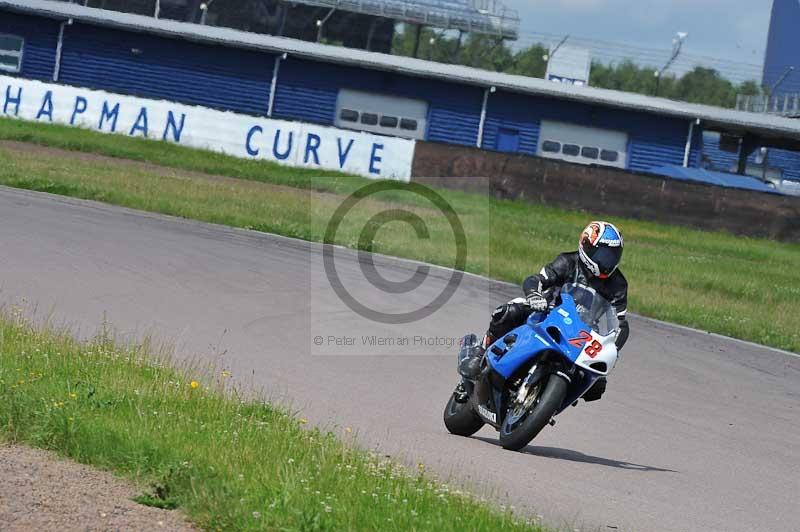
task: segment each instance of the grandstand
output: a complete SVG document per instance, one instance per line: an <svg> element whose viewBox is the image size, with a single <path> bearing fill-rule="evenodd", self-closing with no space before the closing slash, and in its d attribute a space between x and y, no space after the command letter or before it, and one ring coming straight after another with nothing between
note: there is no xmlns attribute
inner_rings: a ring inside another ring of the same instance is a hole
<svg viewBox="0 0 800 532"><path fill-rule="evenodd" d="M516 39L519 31L519 18L517 12L506 7L497 0L323 0L299 0L300 3L386 18L401 22L448 29L460 30L465 32L489 34L504 38Z"/></svg>
<svg viewBox="0 0 800 532"><path fill-rule="evenodd" d="M62 0L98 8L182 21L207 24L260 33L296 38L309 41L322 41L386 53L390 52L396 25L400 23L409 25L492 35L500 39L517 39L519 32L519 17L516 11L508 8L499 0L212 0Z"/></svg>

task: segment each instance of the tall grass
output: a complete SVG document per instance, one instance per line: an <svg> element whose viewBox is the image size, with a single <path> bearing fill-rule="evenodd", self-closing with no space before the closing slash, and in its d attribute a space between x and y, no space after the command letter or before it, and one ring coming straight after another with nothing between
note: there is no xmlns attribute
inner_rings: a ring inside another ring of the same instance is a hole
<svg viewBox="0 0 800 532"><path fill-rule="evenodd" d="M340 438L352 439L352 429L346 427L329 431L304 427L305 421L260 401L242 397L227 385L231 375L225 372L171 369L163 357L155 357L147 345L119 347L105 333L84 345L54 330L32 328L17 315L0 314L0 439L54 450L77 461L113 471L146 486L137 501L165 508L180 508L200 527L217 530L542 530L530 522L471 498L427 475L422 467L408 469L395 462L342 443Z"/></svg>

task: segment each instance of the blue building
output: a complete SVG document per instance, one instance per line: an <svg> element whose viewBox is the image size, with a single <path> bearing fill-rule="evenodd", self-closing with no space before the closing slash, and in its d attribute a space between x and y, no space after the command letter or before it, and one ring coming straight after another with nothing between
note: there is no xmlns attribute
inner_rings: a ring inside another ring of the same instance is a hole
<svg viewBox="0 0 800 532"><path fill-rule="evenodd" d="M588 87L566 86L538 79L283 38L102 10L47 0L0 0L0 73L51 82L294 121L302 121L395 136L614 167L650 173L666 166L696 168L703 166L703 132L712 130L740 140L741 150L734 156L740 171L757 145L800 150L800 121Z"/></svg>
<svg viewBox="0 0 800 532"><path fill-rule="evenodd" d="M772 10L762 82L764 86L774 90L775 95L800 93L800 30L800 0L774 0Z"/></svg>

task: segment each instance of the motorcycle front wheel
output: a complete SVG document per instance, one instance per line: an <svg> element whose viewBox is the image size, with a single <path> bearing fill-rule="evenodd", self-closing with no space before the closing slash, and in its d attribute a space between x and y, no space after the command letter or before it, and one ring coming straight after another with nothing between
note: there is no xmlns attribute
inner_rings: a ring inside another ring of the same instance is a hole
<svg viewBox="0 0 800 532"><path fill-rule="evenodd" d="M518 405L510 406L501 426L499 439L502 447L509 450L519 450L523 448L547 425L563 402L566 396L568 384L563 377L552 374L543 385L536 387L530 392L537 395L533 399L531 406L520 412L515 411Z"/></svg>
<svg viewBox="0 0 800 532"><path fill-rule="evenodd" d="M456 399L456 393L452 393L443 413L444 423L448 431L453 434L461 436L470 436L483 427L484 423L482 419L475 413L468 401L459 403Z"/></svg>

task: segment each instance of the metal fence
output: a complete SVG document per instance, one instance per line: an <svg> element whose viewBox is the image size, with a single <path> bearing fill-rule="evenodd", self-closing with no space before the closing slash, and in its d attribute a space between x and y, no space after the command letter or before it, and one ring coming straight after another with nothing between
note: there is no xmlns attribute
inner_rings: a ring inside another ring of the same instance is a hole
<svg viewBox="0 0 800 532"><path fill-rule="evenodd" d="M789 117L800 117L800 94L786 94L784 95L771 96L757 95L737 95L736 110L760 113L774 114Z"/></svg>
<svg viewBox="0 0 800 532"><path fill-rule="evenodd" d="M489 34L508 39L518 39L520 22L518 11L505 7L501 0L294 0L290 4L298 4L356 13L409 23L468 32ZM97 8L193 22L199 21L202 3L198 0L60 0ZM264 10L271 11L278 4L278 0L263 0L207 1L211 11L234 10L244 21ZM247 23L242 29L249 30Z"/></svg>
<svg viewBox="0 0 800 532"><path fill-rule="evenodd" d="M497 0L473 0L466 2L436 0L299 0L300 3L340 10L349 11L406 22L442 28L497 35L505 38L516 39L518 35L520 22L518 12L508 8Z"/></svg>

